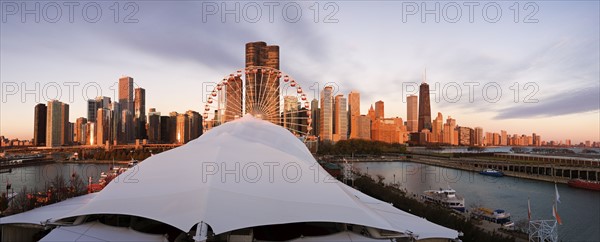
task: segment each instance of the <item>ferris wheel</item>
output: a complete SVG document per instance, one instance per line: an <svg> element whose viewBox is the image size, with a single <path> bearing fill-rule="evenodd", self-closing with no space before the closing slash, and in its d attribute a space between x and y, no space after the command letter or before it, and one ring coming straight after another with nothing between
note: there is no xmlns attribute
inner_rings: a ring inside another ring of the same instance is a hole
<svg viewBox="0 0 600 242"><path fill-rule="evenodd" d="M290 76L277 69L263 66L251 66L228 75L218 82L212 91L206 97L203 116L203 127L205 132L218 125L240 118L246 114L280 125L287 129L305 142L309 141L313 122L309 104L307 97L300 85Z"/></svg>

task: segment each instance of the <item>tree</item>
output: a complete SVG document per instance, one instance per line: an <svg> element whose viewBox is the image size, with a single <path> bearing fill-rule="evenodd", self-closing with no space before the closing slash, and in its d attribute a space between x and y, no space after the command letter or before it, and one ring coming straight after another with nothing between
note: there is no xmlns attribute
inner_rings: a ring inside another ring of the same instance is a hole
<svg viewBox="0 0 600 242"><path fill-rule="evenodd" d="M30 200L27 195L31 193L25 185L21 190L16 196L12 198L12 202L10 204L10 208L12 211L19 212L24 212L29 210L33 208L33 206Z"/></svg>
<svg viewBox="0 0 600 242"><path fill-rule="evenodd" d="M51 186L50 190L51 194L49 199L49 203L53 203L61 201L69 197L68 194L69 193L67 184L63 175L61 174L57 174L52 180L50 184L51 184Z"/></svg>
<svg viewBox="0 0 600 242"><path fill-rule="evenodd" d="M2 193L0 196L0 214L2 214L2 212L8 208L8 198L6 193Z"/></svg>
<svg viewBox="0 0 600 242"><path fill-rule="evenodd" d="M69 197L73 197L85 194L87 192L87 188L81 177L78 173L73 173L71 177L70 184Z"/></svg>

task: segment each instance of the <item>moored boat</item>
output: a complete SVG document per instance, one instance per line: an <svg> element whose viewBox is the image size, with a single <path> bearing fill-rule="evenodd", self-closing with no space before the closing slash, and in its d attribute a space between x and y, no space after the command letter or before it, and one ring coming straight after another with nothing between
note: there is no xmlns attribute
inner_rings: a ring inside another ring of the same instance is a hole
<svg viewBox="0 0 600 242"><path fill-rule="evenodd" d="M427 202L438 204L461 212L465 212L465 199L456 195L456 191L450 188L446 189L441 189L437 190L430 190L424 191L423 195L420 197Z"/></svg>
<svg viewBox="0 0 600 242"><path fill-rule="evenodd" d="M510 226L511 224L514 225L511 220L511 216L509 212L505 212L505 210L500 209L492 210L488 208L480 207L472 210L471 211L471 217L484 220L503 225Z"/></svg>
<svg viewBox="0 0 600 242"><path fill-rule="evenodd" d="M568 181L568 185L571 187L573 187L591 190L600 191L600 182L596 181L591 181L580 179L572 179Z"/></svg>
<svg viewBox="0 0 600 242"><path fill-rule="evenodd" d="M485 169L480 172L479 173L479 174L484 175L498 177L500 177L504 176L503 172L493 169Z"/></svg>

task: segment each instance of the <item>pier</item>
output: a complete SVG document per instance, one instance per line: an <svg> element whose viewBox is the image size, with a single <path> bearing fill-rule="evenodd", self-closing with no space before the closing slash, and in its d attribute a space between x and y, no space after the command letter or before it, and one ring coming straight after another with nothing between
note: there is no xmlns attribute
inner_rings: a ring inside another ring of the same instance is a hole
<svg viewBox="0 0 600 242"><path fill-rule="evenodd" d="M600 168L593 163L571 158L566 159L555 159L557 163L550 161L530 160L530 162L526 162L499 160L488 160L473 158L445 158L420 155L414 155L410 158L407 158L407 161L445 167L478 172L487 168L495 169L501 171L508 176L545 181L551 182L566 183L571 179L578 178L594 181L600 181ZM571 160L567 164L565 160Z"/></svg>

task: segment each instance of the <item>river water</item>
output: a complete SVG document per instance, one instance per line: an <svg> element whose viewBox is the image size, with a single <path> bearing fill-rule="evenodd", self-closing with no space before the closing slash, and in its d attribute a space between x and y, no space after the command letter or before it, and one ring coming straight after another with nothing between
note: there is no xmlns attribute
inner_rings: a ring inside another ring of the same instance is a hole
<svg viewBox="0 0 600 242"><path fill-rule="evenodd" d="M354 168L375 178L379 174L385 178L384 183L398 182L401 187L411 193L420 194L425 190L451 187L456 190L458 195L465 197L467 209L475 205L496 209L504 209L512 215L512 221L527 220L527 198L531 200L532 219L552 219L552 206L555 196L555 187L553 183L510 177L496 177L484 176L474 172L459 170L409 162L366 162L362 163L354 163ZM600 241L600 192L571 188L564 184L557 184L561 202L558 205L558 212L564 224L558 227L559 240L566 241Z"/></svg>

